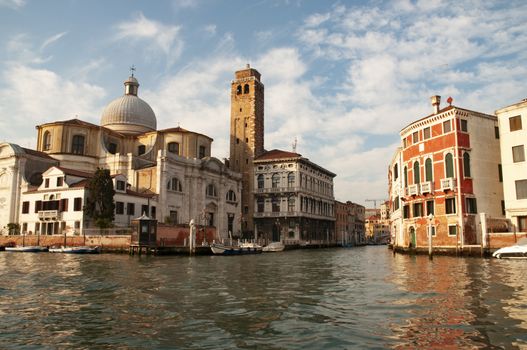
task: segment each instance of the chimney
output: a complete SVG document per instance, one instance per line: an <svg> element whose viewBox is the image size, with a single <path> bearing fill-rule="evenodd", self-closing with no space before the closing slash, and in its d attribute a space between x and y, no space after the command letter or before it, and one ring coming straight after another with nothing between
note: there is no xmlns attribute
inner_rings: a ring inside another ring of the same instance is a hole
<svg viewBox="0 0 527 350"><path fill-rule="evenodd" d="M441 96L437 95L431 97L431 103L434 109L434 114L435 114L439 113L440 105Z"/></svg>

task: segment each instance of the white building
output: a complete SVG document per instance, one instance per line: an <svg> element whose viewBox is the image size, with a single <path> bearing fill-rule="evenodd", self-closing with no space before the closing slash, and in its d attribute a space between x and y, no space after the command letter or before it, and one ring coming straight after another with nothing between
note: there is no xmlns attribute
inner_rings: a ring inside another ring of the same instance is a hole
<svg viewBox="0 0 527 350"><path fill-rule="evenodd" d="M525 156L525 147L527 143L527 98L517 103L500 109L495 112L498 118L501 154L501 163L500 176L503 182L504 200L503 204L506 217L511 220L514 228L517 231L527 232L527 164Z"/></svg>

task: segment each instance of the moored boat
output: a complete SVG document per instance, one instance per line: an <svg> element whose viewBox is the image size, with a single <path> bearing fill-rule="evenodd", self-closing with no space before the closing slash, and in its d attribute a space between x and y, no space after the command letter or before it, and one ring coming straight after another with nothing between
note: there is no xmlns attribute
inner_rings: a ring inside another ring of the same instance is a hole
<svg viewBox="0 0 527 350"><path fill-rule="evenodd" d="M285 245L281 242L272 242L267 245L268 246L263 247L262 251L265 252L279 252L284 250L285 249Z"/></svg>
<svg viewBox="0 0 527 350"><path fill-rule="evenodd" d="M13 247L5 247L5 251L12 252L46 252L48 251L48 247L38 246L17 246Z"/></svg>
<svg viewBox="0 0 527 350"><path fill-rule="evenodd" d="M525 239L520 240L517 244L507 247L501 248L494 252L492 256L499 259L503 258L518 259L527 259L527 239L523 238Z"/></svg>
<svg viewBox="0 0 527 350"><path fill-rule="evenodd" d="M218 243L212 243L211 248L212 252L217 255L234 255L253 254L257 254L262 253L262 247L255 243L248 242L246 243L242 243L239 245L229 245Z"/></svg>
<svg viewBox="0 0 527 350"><path fill-rule="evenodd" d="M51 248L50 247L49 252L54 253L77 254L96 254L100 253L100 247L96 246L96 247L83 246L71 247L67 247L61 246L63 247L55 248Z"/></svg>

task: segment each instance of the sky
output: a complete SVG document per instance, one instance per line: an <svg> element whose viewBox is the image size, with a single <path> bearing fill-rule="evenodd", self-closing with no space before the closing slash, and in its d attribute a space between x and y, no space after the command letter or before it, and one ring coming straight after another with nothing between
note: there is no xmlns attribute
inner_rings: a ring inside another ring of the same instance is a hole
<svg viewBox="0 0 527 350"><path fill-rule="evenodd" d="M0 0L0 142L10 142L31 148L36 148L36 125L52 121L78 118L98 125L104 106L124 93L123 81L129 76L132 64L140 84L139 96L151 105L156 115L159 129L178 126L213 137L212 155L221 159L229 156L230 86L235 71L249 64L260 72L265 89L265 148L291 151L295 138L299 154L335 173L335 198L340 201L353 201L370 207L374 204L365 199L387 199L388 165L400 141L399 131L410 123L431 113L430 96L441 94L443 103L451 95L456 106L492 114L495 110L527 98L527 4L524 0L495 1L402 0L396 1L266 0L168 0L164 1L102 0Z"/></svg>

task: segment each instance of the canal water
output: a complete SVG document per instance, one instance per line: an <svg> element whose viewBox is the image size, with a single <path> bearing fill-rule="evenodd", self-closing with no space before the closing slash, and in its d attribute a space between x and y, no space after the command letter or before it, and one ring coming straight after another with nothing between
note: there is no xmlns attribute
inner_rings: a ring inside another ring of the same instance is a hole
<svg viewBox="0 0 527 350"><path fill-rule="evenodd" d="M430 262L426 256L393 255L385 246L343 249L302 250L248 256L146 257L108 254L84 256L0 252L0 349L237 349L343 349L366 348L527 348L527 261L513 261L472 258L436 257Z"/></svg>

